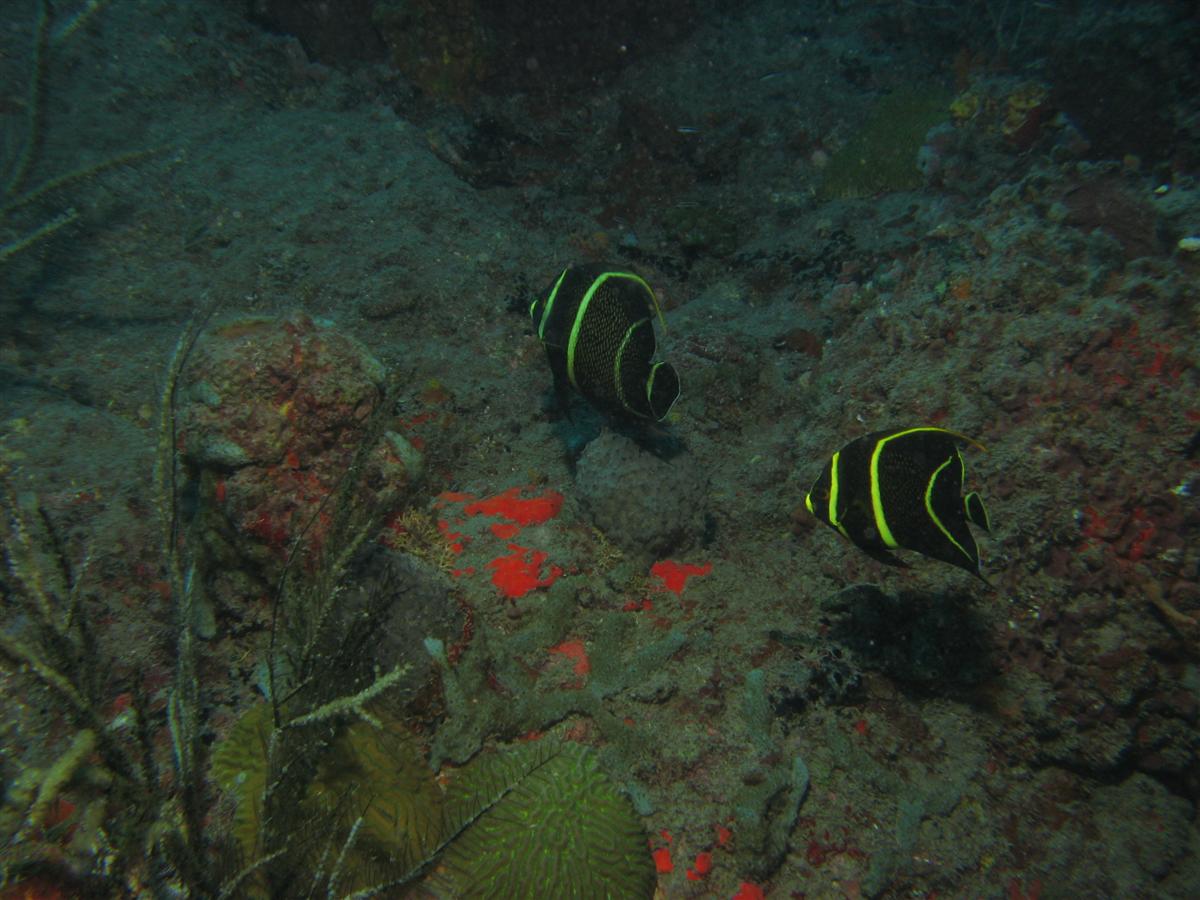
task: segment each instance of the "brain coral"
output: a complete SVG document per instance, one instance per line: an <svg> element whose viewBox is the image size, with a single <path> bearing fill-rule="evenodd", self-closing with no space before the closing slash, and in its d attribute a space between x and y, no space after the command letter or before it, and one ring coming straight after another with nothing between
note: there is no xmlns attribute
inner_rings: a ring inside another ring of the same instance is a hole
<svg viewBox="0 0 1200 900"><path fill-rule="evenodd" d="M553 897L557 898L652 897L655 887L655 872L644 832L629 800L617 792L598 766L595 754L581 744L566 743L508 749L502 755L525 754L527 759L505 760L497 753L471 763L498 788L499 797L445 850L425 887L438 897L461 898ZM489 794L474 777L461 786L474 801ZM525 772L518 779L504 772L514 766Z"/></svg>

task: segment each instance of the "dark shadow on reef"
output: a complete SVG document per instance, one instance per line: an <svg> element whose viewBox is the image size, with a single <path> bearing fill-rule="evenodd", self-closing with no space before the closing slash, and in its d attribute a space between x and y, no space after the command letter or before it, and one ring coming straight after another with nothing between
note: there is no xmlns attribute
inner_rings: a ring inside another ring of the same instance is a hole
<svg viewBox="0 0 1200 900"><path fill-rule="evenodd" d="M907 590L889 594L874 584L856 584L834 594L822 601L822 621L826 629L819 643L807 635L773 632L770 636L793 651L796 676L792 684L771 697L777 716L797 715L810 705L841 705L859 700L865 671L879 672L896 681L903 688L920 693L945 695L963 693L989 680L997 671L984 616L970 603L970 596L957 592L929 593Z"/></svg>
<svg viewBox="0 0 1200 900"><path fill-rule="evenodd" d="M864 668L880 671L899 682L942 690L972 686L983 682L996 671L990 656L987 625L980 614L971 606L969 596L954 592L930 594L905 589L891 595L872 583L849 586L823 602L830 621L829 637L850 651Z"/></svg>

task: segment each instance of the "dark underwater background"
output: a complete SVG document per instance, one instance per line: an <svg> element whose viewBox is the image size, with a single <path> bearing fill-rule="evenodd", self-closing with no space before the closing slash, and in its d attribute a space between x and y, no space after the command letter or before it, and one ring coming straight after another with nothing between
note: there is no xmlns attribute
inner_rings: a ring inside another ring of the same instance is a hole
<svg viewBox="0 0 1200 900"><path fill-rule="evenodd" d="M0 0L0 603L0 898L251 896L992 898L1195 897L1200 891L1200 66L1197 4L1009 0L549 2L545 0ZM866 432L913 425L945 426L988 447L965 449L966 486L987 500L992 533L977 532L989 587L963 570L908 553L906 570L880 565L806 512L805 494L835 450ZM635 270L653 286L665 311L658 352L678 369L683 395L662 424L612 421L576 397L565 415L527 310L565 266L599 262Z"/></svg>

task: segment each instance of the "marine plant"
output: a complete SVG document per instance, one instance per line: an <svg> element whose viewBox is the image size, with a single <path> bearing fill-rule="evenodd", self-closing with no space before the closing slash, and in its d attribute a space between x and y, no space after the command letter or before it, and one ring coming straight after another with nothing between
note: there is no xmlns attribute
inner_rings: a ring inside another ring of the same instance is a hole
<svg viewBox="0 0 1200 900"><path fill-rule="evenodd" d="M104 611L86 601L80 569L61 564L65 553L34 499L5 489L3 547L9 571L0 582L6 604L20 612L0 630L0 664L52 695L71 728L48 765L23 768L0 816L3 836L22 849L0 864L0 886L30 878L69 879L78 890L114 884L133 894L211 896L386 895L419 881L435 895L651 896L656 875L634 806L604 777L593 751L553 736L478 751L462 764L435 774L405 717L413 659L400 659L382 669L362 649L397 594L385 578L360 585L359 565L393 511L373 502L374 460L395 414L396 383L388 384L364 423L357 446L340 479L295 538L270 602L269 625L261 640L257 683L265 699L248 709L209 756L203 736L214 729L214 685L203 678L209 646L201 639L209 580L196 523L203 520L184 500L188 488L178 450L175 393L204 323L197 320L183 332L167 369L159 422L155 488L160 521L160 551L171 615L158 649L172 662L164 709L151 703L136 672L118 686L110 673L120 670L98 618ZM94 838L64 870L60 847L42 833L63 793L87 808L78 819ZM234 801L228 828L212 827L216 788ZM315 557L305 553L305 531L319 521L324 536ZM125 698L119 728L107 711L115 687Z"/></svg>
<svg viewBox="0 0 1200 900"><path fill-rule="evenodd" d="M21 135L11 146L0 146L0 267L22 252L50 237L78 220L81 214L72 206L54 208L53 201L61 197L67 190L108 170L137 161L157 151L143 149L120 154L83 165L29 186L41 159L46 133L47 82L53 53L81 30L110 0L88 0L60 27L54 29L54 12L49 0L38 0L36 21L24 119L22 125L11 127L11 133Z"/></svg>
<svg viewBox="0 0 1200 900"><path fill-rule="evenodd" d="M165 709L154 707L137 672L119 664L97 621L104 612L88 602L85 574L89 559L70 566L64 544L34 496L2 486L3 527L0 537L7 570L0 584L9 617L0 633L0 664L51 698L50 704L68 725L66 748L46 767L23 760L0 816L1 836L19 851L6 854L0 867L0 887L36 873L78 882L94 878L139 895L166 896L181 889L197 897L233 893L246 876L211 862L222 857L220 843L203 824L211 800L202 738L211 706L201 675L202 646L198 634L207 579L183 507L175 409L176 387L204 323L197 319L182 334L167 369L159 422L155 493L160 523L160 559L171 616L160 650L172 660ZM398 684L404 665L376 673L358 652L377 610L391 599L381 590L356 606L354 616L341 615L337 602L347 571L364 539L377 528L382 511L359 499L371 455L393 410L387 391L364 426L362 440L337 489L318 512L332 520L318 566L312 571L288 567L276 593L263 676L268 695L266 726L268 767L262 809L284 823L297 821L285 813L310 776L334 726L351 721L377 722L365 706ZM60 845L47 834L48 812L71 785L88 838L75 858L65 859ZM266 830L262 846L295 846L297 837ZM247 866L252 870L281 855L274 851ZM110 699L118 691L123 709L113 718Z"/></svg>
<svg viewBox="0 0 1200 900"><path fill-rule="evenodd" d="M264 864L248 866L242 887L252 897L294 892L302 885L333 896L371 896L423 882L423 889L435 896L650 897L655 877L644 833L628 799L618 793L600 770L593 751L554 735L486 751L447 775L445 791L425 762L415 736L398 719L382 711L370 713L376 722L359 721L341 729L319 756L300 800L285 811L291 841L272 850L262 840L271 827L264 814L271 744L282 736L269 728L269 711L264 703L248 711L213 754L213 779L236 800L235 831L243 857Z"/></svg>
<svg viewBox="0 0 1200 900"><path fill-rule="evenodd" d="M390 895L417 882L436 896L651 896L655 877L642 826L629 800L618 793L600 769L593 751L550 734L539 740L475 749L460 767L444 767L436 777L398 702L407 664L380 675L357 649L392 598L385 590L371 595L349 621L336 607L357 547L379 524L358 505L336 496L332 502L334 520L317 573L309 578L289 567L277 595L272 644L268 652L267 701L249 709L212 753L211 778L235 802L232 829L241 870L223 886L228 895L277 896L309 891L335 896ZM373 440L368 437L356 459L365 459Z"/></svg>
<svg viewBox="0 0 1200 900"><path fill-rule="evenodd" d="M167 712L156 713L139 677L120 666L100 637L97 615L87 597L90 554L73 563L65 542L33 493L18 493L6 482L0 492L3 523L0 538L7 570L0 584L10 617L0 634L0 663L22 678L31 692L40 690L68 730L67 747L46 767L24 760L0 812L0 834L10 846L0 865L0 887L33 872L51 872L55 878L98 878L131 891L163 895L169 871L184 883L203 884L200 768L197 764L200 719L195 650L189 625L194 584L180 554L178 508L175 501L172 458L174 385L200 326L196 323L183 334L168 369L160 422L157 502L162 524L161 558L170 585L175 622L176 664ZM63 792L78 783L75 852L65 853L48 825L64 806ZM169 732L173 752L171 778L165 778L157 740ZM112 697L116 691L120 702L114 716Z"/></svg>

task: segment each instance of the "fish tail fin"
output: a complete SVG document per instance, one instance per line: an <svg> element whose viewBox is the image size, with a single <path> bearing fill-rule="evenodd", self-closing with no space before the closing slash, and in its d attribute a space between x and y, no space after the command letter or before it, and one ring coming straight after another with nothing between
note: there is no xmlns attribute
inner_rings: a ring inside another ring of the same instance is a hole
<svg viewBox="0 0 1200 900"><path fill-rule="evenodd" d="M662 421L668 414L680 395L680 384L677 372L669 362L657 362L652 365L646 381L646 396L654 421Z"/></svg>
<svg viewBox="0 0 1200 900"><path fill-rule="evenodd" d="M972 491L964 497L964 510L968 520L990 534L990 520L985 505L977 492Z"/></svg>

